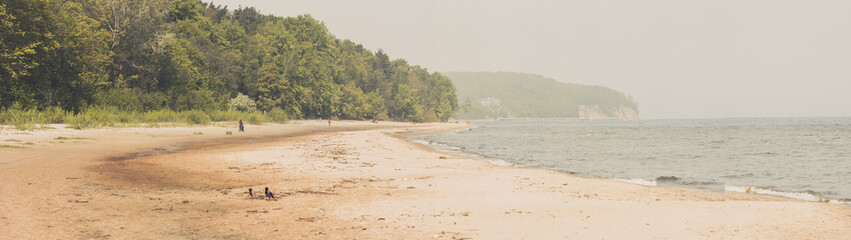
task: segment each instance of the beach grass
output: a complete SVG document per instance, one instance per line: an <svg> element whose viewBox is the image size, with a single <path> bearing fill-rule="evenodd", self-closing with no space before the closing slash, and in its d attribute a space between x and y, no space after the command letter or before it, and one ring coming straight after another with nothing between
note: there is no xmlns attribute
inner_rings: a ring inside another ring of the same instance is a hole
<svg viewBox="0 0 851 240"><path fill-rule="evenodd" d="M58 108L50 108L41 110L31 109L19 109L11 108L0 111L0 125L8 125L23 131L32 131L38 129L51 129L47 124L67 124L67 128L82 129L108 127L133 127L140 126L153 127L181 125L208 125L214 122L234 122L242 120L251 124L276 123L285 123L289 120L287 114L278 108L267 112L256 111L226 111L218 110L212 111L190 110L186 111L156 110L143 112L122 110L112 107L92 107L76 113Z"/></svg>

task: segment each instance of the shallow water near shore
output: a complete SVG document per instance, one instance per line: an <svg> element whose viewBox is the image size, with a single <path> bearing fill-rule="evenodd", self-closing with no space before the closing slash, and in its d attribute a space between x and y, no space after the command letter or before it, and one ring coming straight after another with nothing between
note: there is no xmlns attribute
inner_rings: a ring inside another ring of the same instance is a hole
<svg viewBox="0 0 851 240"><path fill-rule="evenodd" d="M525 122L478 121L472 128L443 134L413 137L415 141L458 153L472 155L497 163L502 161L519 166L550 169L592 177L612 178L644 185L696 188L714 191L736 191L775 195L806 200L848 204L851 194L851 118L756 118L748 119L653 120L631 121Z"/></svg>

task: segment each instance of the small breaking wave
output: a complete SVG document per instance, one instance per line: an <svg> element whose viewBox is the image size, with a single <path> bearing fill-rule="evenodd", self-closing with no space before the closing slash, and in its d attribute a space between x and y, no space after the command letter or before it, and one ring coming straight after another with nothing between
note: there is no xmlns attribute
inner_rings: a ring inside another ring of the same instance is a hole
<svg viewBox="0 0 851 240"><path fill-rule="evenodd" d="M822 196L815 192L810 191L802 192L790 192L782 191L766 187L740 186L735 186L727 185L725 187L725 191L757 194L773 196L807 201L822 202L840 205L851 205L851 199L833 199Z"/></svg>
<svg viewBox="0 0 851 240"><path fill-rule="evenodd" d="M635 184L639 185L650 186L657 186L657 185L656 181L652 180L648 180L639 178L633 178L631 179L614 179L614 180L623 182Z"/></svg>
<svg viewBox="0 0 851 240"><path fill-rule="evenodd" d="M424 145L430 145L433 143L430 141L428 141L424 139L407 139L411 142Z"/></svg>
<svg viewBox="0 0 851 240"><path fill-rule="evenodd" d="M679 182L681 179L675 176L661 176L656 178L656 182Z"/></svg>
<svg viewBox="0 0 851 240"><path fill-rule="evenodd" d="M630 183L647 186L679 187L692 188L711 189L720 190L722 184L718 182L710 181L690 181L674 176L661 176L651 180L639 178L621 179L614 179L618 181Z"/></svg>
<svg viewBox="0 0 851 240"><path fill-rule="evenodd" d="M820 202L846 206L851 206L851 198L834 199L822 196L821 194L812 191L800 192L790 192L782 191L767 187L738 186L724 185L723 190L726 192L736 192L774 196L805 201ZM721 183L713 182L703 182L699 181L693 182L688 182L674 176L661 176L653 180L639 178L621 179L614 179L612 180L646 186L659 186L663 187L682 186L689 186L693 187L702 185L706 186L721 185Z"/></svg>
<svg viewBox="0 0 851 240"><path fill-rule="evenodd" d="M713 181L688 180L674 176L661 176L657 177L655 181L660 185L685 186L693 187L708 188L712 188L714 187L720 189L723 184L719 182Z"/></svg>

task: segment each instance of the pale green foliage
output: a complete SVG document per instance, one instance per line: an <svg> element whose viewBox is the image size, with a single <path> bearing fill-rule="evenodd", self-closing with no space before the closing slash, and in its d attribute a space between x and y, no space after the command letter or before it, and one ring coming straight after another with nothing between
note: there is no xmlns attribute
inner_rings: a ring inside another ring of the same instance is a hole
<svg viewBox="0 0 851 240"><path fill-rule="evenodd" d="M239 93L236 98L231 99L228 103L228 110L231 111L251 111L256 110L256 105L255 101L250 99L248 96L241 93Z"/></svg>

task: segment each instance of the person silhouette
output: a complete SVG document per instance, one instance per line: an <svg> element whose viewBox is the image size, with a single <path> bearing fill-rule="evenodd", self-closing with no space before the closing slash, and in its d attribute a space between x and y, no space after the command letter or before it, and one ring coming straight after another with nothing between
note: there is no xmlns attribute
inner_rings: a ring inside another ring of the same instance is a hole
<svg viewBox="0 0 851 240"><path fill-rule="evenodd" d="M240 118L239 123L239 130L240 132L244 132L244 125L242 120Z"/></svg>

